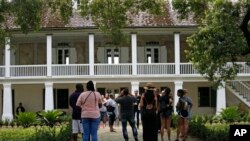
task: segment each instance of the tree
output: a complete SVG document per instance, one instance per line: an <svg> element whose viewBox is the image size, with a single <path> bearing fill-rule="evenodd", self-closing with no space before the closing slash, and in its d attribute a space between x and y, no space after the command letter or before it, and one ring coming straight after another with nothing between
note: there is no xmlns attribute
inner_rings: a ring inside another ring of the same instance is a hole
<svg viewBox="0 0 250 141"><path fill-rule="evenodd" d="M41 28L41 24L42 18L47 11L52 12L49 14L57 14L59 13L61 19L66 23L68 22L70 17L72 14L72 5L71 0L11 0L13 1L7 0L1 0L0 3L0 45L4 45L5 43L5 37L10 37L11 35L11 30L15 28L19 28L23 31L22 32L26 34L30 31L37 31ZM14 24L11 23L13 22Z"/></svg>
<svg viewBox="0 0 250 141"><path fill-rule="evenodd" d="M197 70L207 79L210 81L215 82L215 84L219 85L223 82L234 79L240 69L242 69L241 65L237 64L237 61L246 60L250 51L250 34L248 28L248 24L250 17L250 4L249 0L181 0L173 0L173 6L179 15L179 19L188 19L192 18L197 25L198 29L194 34L190 36L187 40L189 47L185 52L187 57L192 63Z"/></svg>
<svg viewBox="0 0 250 141"><path fill-rule="evenodd" d="M129 23L131 23L132 16L128 16L129 14L133 15L137 14L142 11L146 11L152 14L160 14L163 12L164 4L165 4L164 0L90 0L81 0L81 5L80 7L82 16L92 18L92 19L97 27L105 34L112 38L111 39L111 40L114 45L118 45L119 44L125 39L123 33L122 34L122 29L128 26Z"/></svg>
<svg viewBox="0 0 250 141"><path fill-rule="evenodd" d="M131 21L131 17L127 16L130 14L136 14L141 11L146 11L152 14L159 14L163 12L164 4L165 4L164 0L80 0L80 7L81 15L85 18L90 18L94 23L103 33L111 38L112 43L116 45L121 43L124 38L122 30L124 27L128 26ZM59 15L62 21L68 24L71 14L72 16L72 7L73 5L72 0L13 0L13 2L7 2L10 0L1 0L0 5L0 41L3 46L5 36L11 36L10 30L17 27L9 27L11 21L14 21L14 25L21 29L24 33L28 33L30 31L37 31L41 29L41 22L46 13Z"/></svg>

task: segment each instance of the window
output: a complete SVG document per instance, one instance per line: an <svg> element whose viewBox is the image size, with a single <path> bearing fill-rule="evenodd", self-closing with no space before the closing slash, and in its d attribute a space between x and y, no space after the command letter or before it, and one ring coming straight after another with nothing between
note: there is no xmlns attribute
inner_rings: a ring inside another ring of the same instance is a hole
<svg viewBox="0 0 250 141"><path fill-rule="evenodd" d="M67 48L59 48L57 52L57 56L58 64L69 64L69 49Z"/></svg>
<svg viewBox="0 0 250 141"><path fill-rule="evenodd" d="M54 108L57 109L68 109L69 107L69 90L67 89L55 89L54 87L53 91L54 101ZM43 89L43 109L45 109L45 89Z"/></svg>
<svg viewBox="0 0 250 141"><path fill-rule="evenodd" d="M147 47L146 50L146 62L150 64L151 63L159 63L159 47L152 46L154 47L150 46L152 47Z"/></svg>
<svg viewBox="0 0 250 141"><path fill-rule="evenodd" d="M56 99L56 103L54 104L56 104L56 108L59 109L65 109L69 108L69 93L68 89L57 89L55 99Z"/></svg>
<svg viewBox="0 0 250 141"><path fill-rule="evenodd" d="M216 90L210 87L198 87L198 93L199 107L216 107Z"/></svg>
<svg viewBox="0 0 250 141"><path fill-rule="evenodd" d="M120 60L119 57L120 59L120 53L118 48L112 49L114 48L110 48L106 49L107 63L110 64L119 64Z"/></svg>
<svg viewBox="0 0 250 141"><path fill-rule="evenodd" d="M107 54L108 64L112 64L112 54L111 49L107 49Z"/></svg>

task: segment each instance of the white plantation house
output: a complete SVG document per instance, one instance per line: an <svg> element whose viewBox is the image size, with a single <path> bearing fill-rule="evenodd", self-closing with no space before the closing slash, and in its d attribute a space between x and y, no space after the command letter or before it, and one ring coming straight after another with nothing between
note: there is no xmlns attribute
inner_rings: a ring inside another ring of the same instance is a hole
<svg viewBox="0 0 250 141"><path fill-rule="evenodd" d="M169 3L166 7L166 14L161 16L153 16L143 12L133 17L133 23L123 30L128 38L127 42L120 46L114 47L110 46L110 40L103 35L95 26L91 20L82 18L77 10L75 10L70 22L66 25L56 17L53 17L48 14L43 19L43 28L38 32L31 32L28 34L23 34L18 27L13 26L13 35L6 38L5 46L0 51L0 83L0 114L2 119L12 119L15 115L15 109L21 101L26 110L34 112L44 110L59 109L70 113L71 109L68 102L69 96L75 89L75 83L85 83L91 79L95 84L97 90L103 94L109 89L114 93L119 93L121 89L126 87L133 91L137 89L142 92L143 86L148 82L152 82L155 86L161 90L167 86L171 88L176 104L178 99L176 93L177 90L183 88L187 89L194 105L192 112L194 114L217 114L221 109L231 105L237 105L242 104L246 107L250 108L250 85L248 82L250 79L250 68L243 62L239 62L243 66L235 80L225 84L226 87L221 87L216 90L212 88L212 84L206 80L198 73L193 68L191 63L186 59L184 51L187 47L186 38L192 34L197 28L191 21L179 21L176 16ZM74 4L76 9L78 5Z"/></svg>

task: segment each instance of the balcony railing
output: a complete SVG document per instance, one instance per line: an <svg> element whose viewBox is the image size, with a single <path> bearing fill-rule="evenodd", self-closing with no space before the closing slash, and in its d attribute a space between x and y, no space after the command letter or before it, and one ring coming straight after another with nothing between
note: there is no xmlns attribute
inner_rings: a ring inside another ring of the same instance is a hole
<svg viewBox="0 0 250 141"><path fill-rule="evenodd" d="M137 66L137 75L141 76L144 75L175 75L176 67L175 63L153 63L149 64L145 63L138 63ZM52 76L61 76L59 77L68 76L88 76L90 73L90 65L88 64L67 64L69 65L61 64L52 64L51 68ZM10 71L10 77L46 77L47 75L47 65L11 65L10 68L9 73ZM133 67L132 69L132 64L94 64L94 70L93 74L97 76L104 75L102 76L116 75L114 76L129 75L133 75L132 73ZM194 69L192 64L190 63L180 63L180 75L191 75L200 76L200 74ZM250 67L244 62L239 62L238 64L242 65L242 67L239 72L239 75L249 75L250 77ZM0 77L5 77L5 73L8 69L4 66L0 66ZM229 62L228 66L232 65Z"/></svg>
<svg viewBox="0 0 250 141"><path fill-rule="evenodd" d="M31 77L42 76L46 76L47 72L47 66L45 65L11 65L10 68L10 76L13 77Z"/></svg>
<svg viewBox="0 0 250 141"><path fill-rule="evenodd" d="M132 73L132 64L95 64L94 67L94 74L97 75L131 75Z"/></svg>
<svg viewBox="0 0 250 141"><path fill-rule="evenodd" d="M175 74L175 64L173 63L154 63L150 64L146 63L139 63L137 66L137 75L162 75L171 74Z"/></svg>
<svg viewBox="0 0 250 141"><path fill-rule="evenodd" d="M180 63L180 74L199 74L197 70L196 71L191 63Z"/></svg>
<svg viewBox="0 0 250 141"><path fill-rule="evenodd" d="M72 64L64 65L66 64L60 65L62 64L56 64L58 65L53 64L52 67L52 76L76 76L85 75L89 75L89 65L87 64Z"/></svg>

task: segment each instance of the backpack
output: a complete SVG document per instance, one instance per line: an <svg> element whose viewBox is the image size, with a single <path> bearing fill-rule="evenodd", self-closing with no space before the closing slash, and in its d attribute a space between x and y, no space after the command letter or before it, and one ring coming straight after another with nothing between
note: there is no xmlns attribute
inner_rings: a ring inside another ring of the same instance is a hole
<svg viewBox="0 0 250 141"><path fill-rule="evenodd" d="M116 108L110 105L108 105L107 108L107 112L114 113L115 109Z"/></svg>
<svg viewBox="0 0 250 141"><path fill-rule="evenodd" d="M188 117L188 102L186 98L184 99L185 98L180 98L178 103L178 107L179 115L181 115L183 117Z"/></svg>

